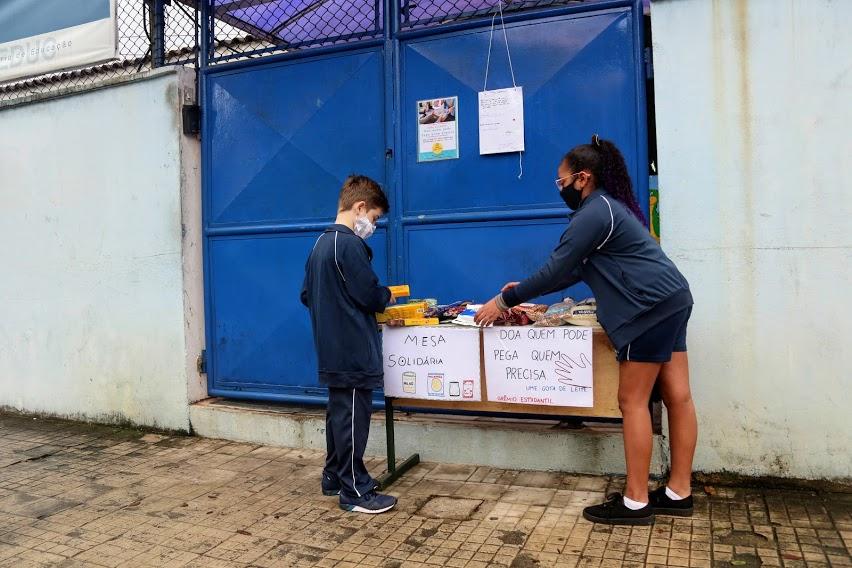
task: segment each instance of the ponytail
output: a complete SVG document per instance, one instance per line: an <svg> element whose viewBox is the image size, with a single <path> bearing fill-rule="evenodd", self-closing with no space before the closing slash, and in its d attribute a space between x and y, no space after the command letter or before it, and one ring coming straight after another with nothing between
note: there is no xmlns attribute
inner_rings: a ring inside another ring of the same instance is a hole
<svg viewBox="0 0 852 568"><path fill-rule="evenodd" d="M646 224L645 216L635 197L632 184L623 155L620 151L611 141L602 139L595 133L590 143L574 147L562 160L575 172L587 169L595 176L598 187L604 188L611 196L622 203L641 223Z"/></svg>

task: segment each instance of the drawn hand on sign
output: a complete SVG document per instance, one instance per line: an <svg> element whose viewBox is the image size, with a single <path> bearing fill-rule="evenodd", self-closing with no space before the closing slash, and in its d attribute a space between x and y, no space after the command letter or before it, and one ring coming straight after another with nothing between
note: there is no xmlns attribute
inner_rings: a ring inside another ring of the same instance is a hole
<svg viewBox="0 0 852 568"><path fill-rule="evenodd" d="M582 353L579 358L579 362L572 358L562 353L556 363L556 369L555 371L559 382L565 385L573 385L573 379L570 372L575 368L584 369L588 366L591 366L591 362L587 357L585 353Z"/></svg>

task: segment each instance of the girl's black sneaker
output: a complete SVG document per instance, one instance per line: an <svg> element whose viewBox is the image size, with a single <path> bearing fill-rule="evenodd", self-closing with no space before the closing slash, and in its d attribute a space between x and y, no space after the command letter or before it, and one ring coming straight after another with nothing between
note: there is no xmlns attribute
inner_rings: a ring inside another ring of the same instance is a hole
<svg viewBox="0 0 852 568"><path fill-rule="evenodd" d="M584 509L583 515L585 519L596 523L614 525L634 525L645 526L654 524L655 520L654 510L650 503L641 509L637 510L629 509L624 503L623 496L619 493L614 493L607 496L607 500L602 504L588 507Z"/></svg>
<svg viewBox="0 0 852 568"><path fill-rule="evenodd" d="M689 517L693 515L694 506L692 495L681 500L673 500L666 495L666 486L664 485L649 494L650 504L656 514L671 516Z"/></svg>

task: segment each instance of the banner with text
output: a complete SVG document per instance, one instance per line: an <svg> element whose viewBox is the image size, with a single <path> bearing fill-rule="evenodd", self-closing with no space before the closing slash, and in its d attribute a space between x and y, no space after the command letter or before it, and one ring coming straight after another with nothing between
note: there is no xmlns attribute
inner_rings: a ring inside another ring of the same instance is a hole
<svg viewBox="0 0 852 568"><path fill-rule="evenodd" d="M3 0L0 4L0 82L103 62L116 57L117 39L115 0Z"/></svg>
<svg viewBox="0 0 852 568"><path fill-rule="evenodd" d="M488 401L494 402L573 407L593 407L593 329L585 327L527 328L498 328L484 329L484 366Z"/></svg>
<svg viewBox="0 0 852 568"><path fill-rule="evenodd" d="M468 329L429 327L387 328L383 330L384 392L387 397L452 401L478 401L482 400L481 391L480 342L479 329Z"/></svg>

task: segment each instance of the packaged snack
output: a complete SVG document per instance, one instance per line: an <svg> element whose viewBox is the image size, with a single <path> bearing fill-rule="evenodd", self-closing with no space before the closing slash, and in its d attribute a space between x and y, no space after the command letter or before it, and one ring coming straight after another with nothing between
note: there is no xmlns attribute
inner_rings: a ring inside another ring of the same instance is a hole
<svg viewBox="0 0 852 568"><path fill-rule="evenodd" d="M441 322L436 318L399 318L387 320L385 323L388 327L402 327L425 326L437 326Z"/></svg>
<svg viewBox="0 0 852 568"><path fill-rule="evenodd" d="M445 305L437 305L427 308L424 313L424 317L436 317L441 321L451 321L457 317L466 308L469 302L457 302Z"/></svg>
<svg viewBox="0 0 852 568"><path fill-rule="evenodd" d="M573 299L566 298L561 302L551 305L541 317L533 325L540 327L558 327L566 324L571 315L572 308L576 305Z"/></svg>
<svg viewBox="0 0 852 568"><path fill-rule="evenodd" d="M410 289L409 285L398 285L396 286L389 286L390 291L395 298L410 297Z"/></svg>
<svg viewBox="0 0 852 568"><path fill-rule="evenodd" d="M479 304L470 304L453 320L453 324L469 326L478 326L474 320L475 314L484 306Z"/></svg>
<svg viewBox="0 0 852 568"><path fill-rule="evenodd" d="M571 325L595 327L600 327L596 314L597 310L597 304L595 298L589 298L575 305L571 310L570 316L565 322Z"/></svg>
<svg viewBox="0 0 852 568"><path fill-rule="evenodd" d="M537 304L523 303L513 309L520 311L526 314L529 319L533 321L537 321L547 310L549 306L541 304Z"/></svg>
<svg viewBox="0 0 852 568"><path fill-rule="evenodd" d="M430 326L439 324L438 318L407 318L403 320L405 326Z"/></svg>
<svg viewBox="0 0 852 568"><path fill-rule="evenodd" d="M384 313L378 314L376 316L379 323L384 323L390 320L396 319L417 318L423 317L424 312L426 309L426 304L422 302L420 303L413 303L398 305L394 305L387 307Z"/></svg>

